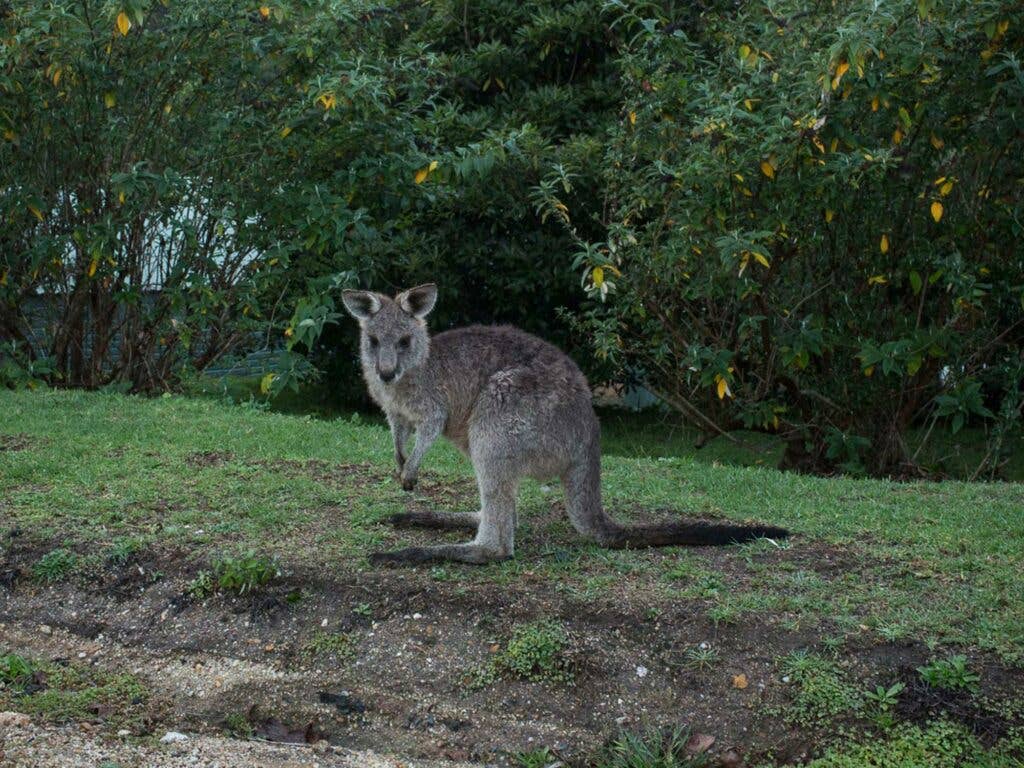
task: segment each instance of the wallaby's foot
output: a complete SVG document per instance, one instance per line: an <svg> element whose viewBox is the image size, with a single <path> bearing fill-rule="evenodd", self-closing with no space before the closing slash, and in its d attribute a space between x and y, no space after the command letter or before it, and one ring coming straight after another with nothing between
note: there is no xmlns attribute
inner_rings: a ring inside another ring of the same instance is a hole
<svg viewBox="0 0 1024 768"><path fill-rule="evenodd" d="M418 482L418 478L416 474L404 472L404 467L399 476L401 487L406 491L410 491L414 490Z"/></svg>
<svg viewBox="0 0 1024 768"><path fill-rule="evenodd" d="M481 545L471 544L444 545L428 547L414 547L388 552L372 553L369 557L370 564L375 567L397 567L432 562L452 561L479 564L498 562L508 559L512 556Z"/></svg>
<svg viewBox="0 0 1024 768"><path fill-rule="evenodd" d="M479 524L479 513L446 513L417 511L400 513L391 516L389 520L392 525L401 528L411 528L415 527L439 530L458 530L476 532Z"/></svg>

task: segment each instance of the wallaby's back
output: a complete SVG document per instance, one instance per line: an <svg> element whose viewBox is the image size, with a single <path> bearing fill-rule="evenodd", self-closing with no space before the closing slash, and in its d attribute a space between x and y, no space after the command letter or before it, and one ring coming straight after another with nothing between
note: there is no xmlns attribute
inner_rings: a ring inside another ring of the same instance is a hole
<svg viewBox="0 0 1024 768"><path fill-rule="evenodd" d="M489 326L473 325L444 332L432 337L430 354L427 365L430 369L429 375L444 397L448 410L449 425L445 432L463 433L483 396L490 400L504 400L512 411L523 404L548 410L560 406L582 408L592 413L589 388L585 376L571 359L554 345L512 326Z"/></svg>

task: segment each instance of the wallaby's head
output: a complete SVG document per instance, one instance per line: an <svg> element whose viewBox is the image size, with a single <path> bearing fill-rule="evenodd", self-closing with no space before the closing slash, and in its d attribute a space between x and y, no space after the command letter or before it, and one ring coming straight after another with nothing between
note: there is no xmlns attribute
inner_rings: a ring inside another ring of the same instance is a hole
<svg viewBox="0 0 1024 768"><path fill-rule="evenodd" d="M362 362L367 375L375 375L386 385L397 383L405 373L423 364L429 352L429 339L425 319L435 305L437 294L437 285L427 284L401 292L393 298L373 292L353 290L343 290L342 300L347 311L359 322L361 330L360 348Z"/></svg>

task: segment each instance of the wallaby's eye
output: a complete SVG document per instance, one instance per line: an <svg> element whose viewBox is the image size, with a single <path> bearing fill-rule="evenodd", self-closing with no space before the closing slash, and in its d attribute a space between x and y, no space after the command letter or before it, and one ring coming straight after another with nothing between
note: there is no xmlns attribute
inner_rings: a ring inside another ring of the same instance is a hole
<svg viewBox="0 0 1024 768"><path fill-rule="evenodd" d="M379 341L377 337L371 335L370 337L369 335L369 340L371 347L375 348L379 346Z"/></svg>
<svg viewBox="0 0 1024 768"><path fill-rule="evenodd" d="M399 339L398 345L402 349L408 349L410 345L411 341L411 336L404 336Z"/></svg>

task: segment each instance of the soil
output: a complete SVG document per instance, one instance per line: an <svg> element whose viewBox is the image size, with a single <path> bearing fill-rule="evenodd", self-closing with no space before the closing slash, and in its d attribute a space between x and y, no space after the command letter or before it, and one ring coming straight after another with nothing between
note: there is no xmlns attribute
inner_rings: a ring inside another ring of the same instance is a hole
<svg viewBox="0 0 1024 768"><path fill-rule="evenodd" d="M0 564L0 648L47 660L70 659L110 672L136 674L149 691L143 728L117 738L107 716L62 728L38 722L0 732L0 750L17 766L97 765L108 759L120 765L210 765L233 766L397 766L368 754L399 754L405 766L462 763L512 765L517 752L547 747L566 762L583 759L619 731L681 726L714 738L712 757L740 754L749 766L768 756L781 763L804 760L820 752L822 735L785 724L778 714L791 695L776 660L793 650L816 647L822 630L794 630L772 615L716 626L700 600L681 600L653 611L642 580L625 574L598 599L579 601L526 569L510 583L476 583L434 578L429 568L377 571L331 570L311 556L301 557L273 585L246 596L215 595L199 601L188 596L187 585L201 566L190 553L173 547L138 552L125 563L105 563L87 583L39 584L29 579L30 565L52 545L17 535L7 536ZM1004 724L957 700L939 701L909 673L932 656L919 642L881 644L852 640L841 650L844 669L865 689L903 679L909 686L901 704L908 718L924 720L942 713L960 719L989 743L1002 733ZM570 685L505 680L477 689L471 673L485 664L517 625L554 616L570 632L575 679ZM804 539L786 549L744 555L756 559L772 558L823 574L858 567L843 551ZM990 658L982 671L983 694L998 696L1024 686L1024 670L1003 668ZM421 490L453 509L472 502L473 487L432 487L428 479ZM723 573L742 573L736 548L702 548L707 565ZM685 650L711 643L720 658L709 670L686 665ZM316 462L296 462L277 470L312 473L328 484L342 470ZM326 634L346 633L352 652L314 652L315 639ZM43 743L59 754L90 754L83 762L48 762L40 756ZM340 474L377 483L379 470L355 465ZM156 741L169 730L190 734L189 741L164 746ZM257 742L224 737L244 722ZM195 454L189 461L207 464L228 460L220 454ZM434 534L401 532L404 540L437 538Z"/></svg>

